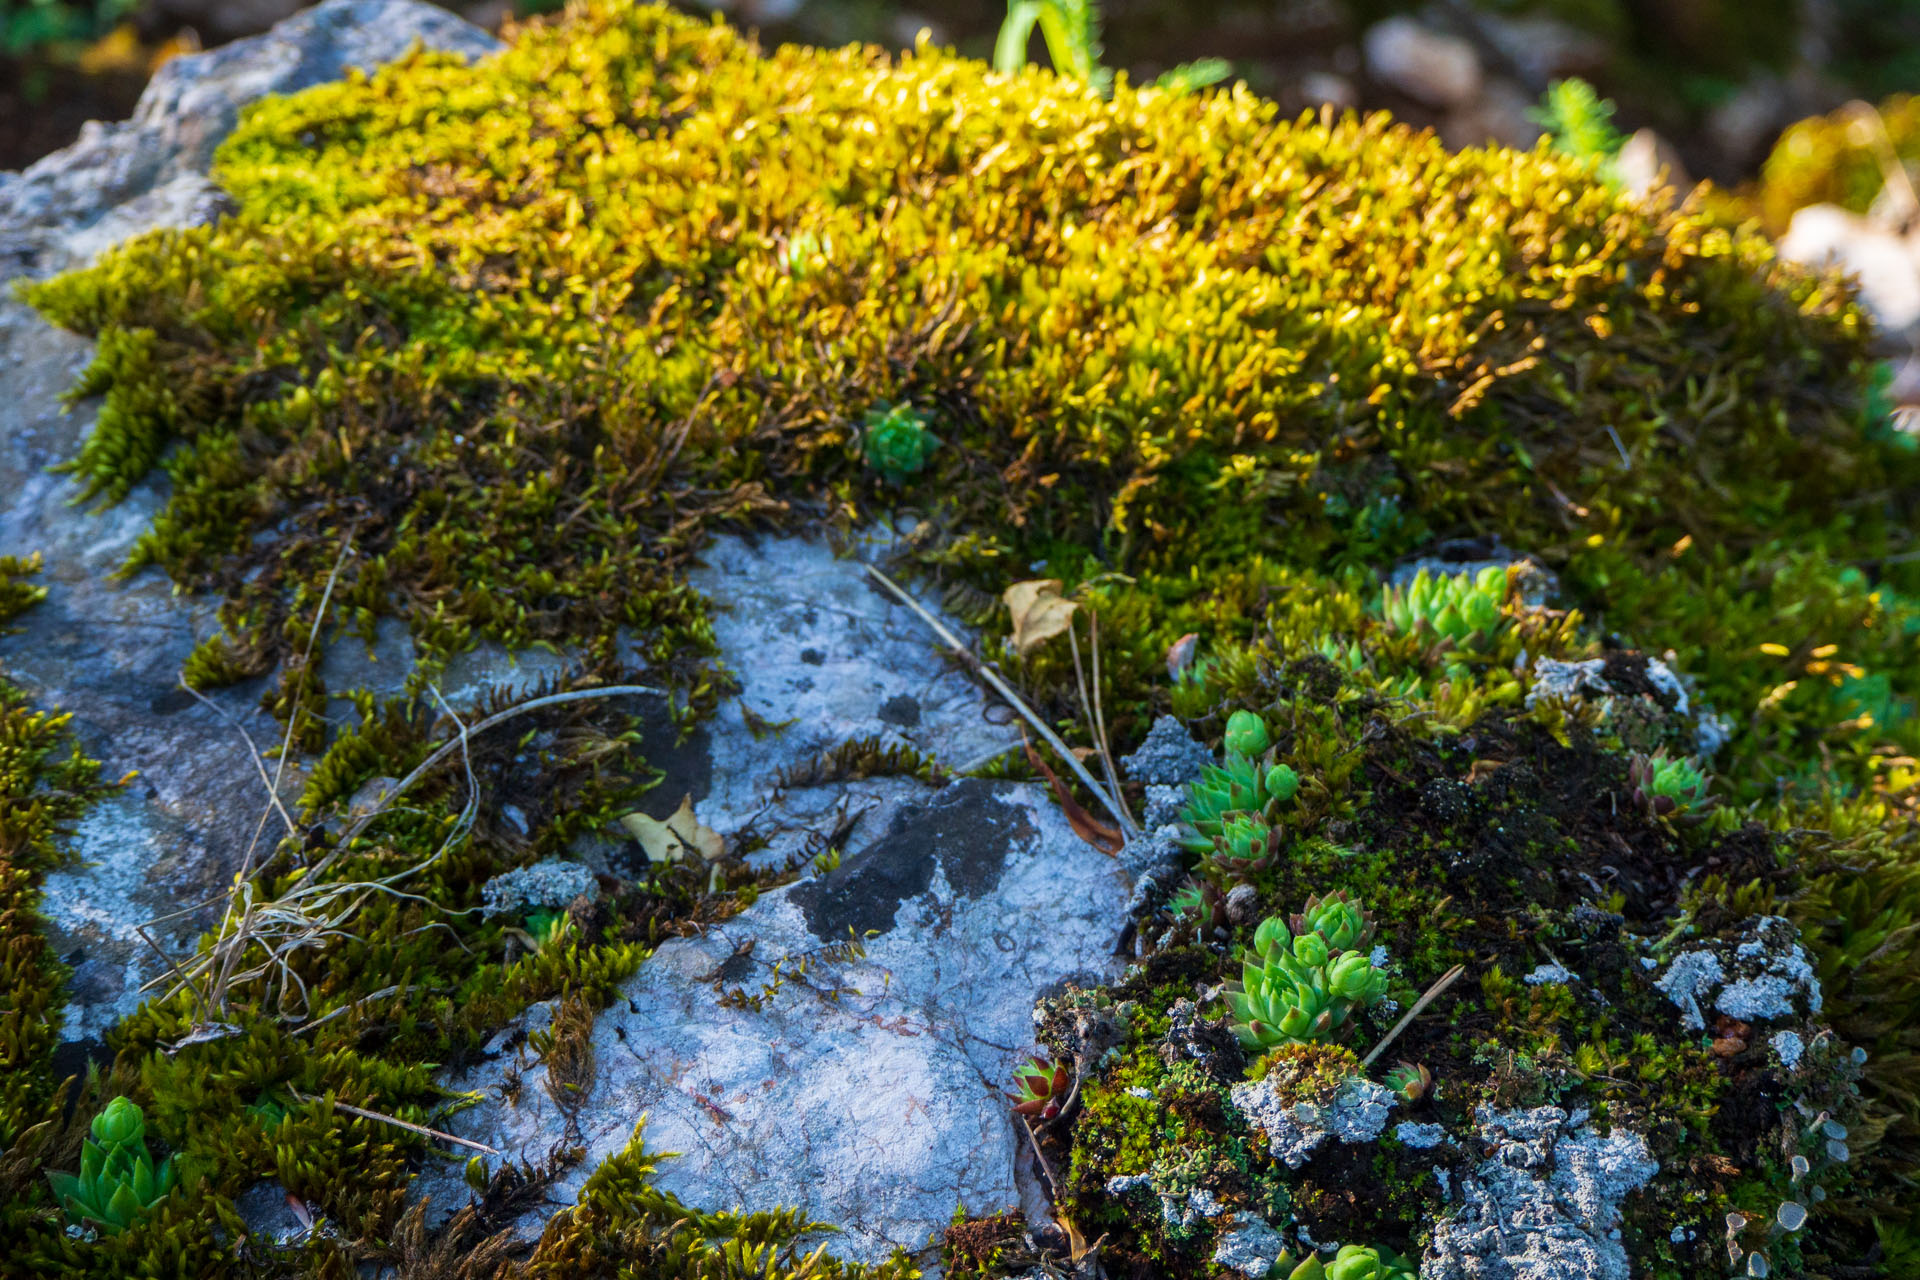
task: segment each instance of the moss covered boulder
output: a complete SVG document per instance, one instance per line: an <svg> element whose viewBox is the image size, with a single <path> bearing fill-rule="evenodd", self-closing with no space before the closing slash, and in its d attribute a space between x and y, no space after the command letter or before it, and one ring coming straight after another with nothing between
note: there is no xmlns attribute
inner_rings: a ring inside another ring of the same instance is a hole
<svg viewBox="0 0 1920 1280"><path fill-rule="evenodd" d="M1843 284L1778 264L1764 241L1695 208L1642 204L1551 152L1450 151L1384 117L1284 119L1244 88L1194 95L1001 74L941 51L771 50L656 8L592 3L523 29L484 61L428 52L253 106L217 153L218 221L141 236L21 297L97 345L72 394L98 415L62 460L72 494L108 507L153 495L119 567L213 611L178 667L188 694L249 715L298 783L200 938L106 1036L105 1071L59 1107L46 1038L22 1042L44 1085L11 1112L4 1224L42 1274L255 1265L333 1275L361 1260L490 1274L799 1275L936 1262L956 1274L1455 1276L1904 1275L1917 1260L1911 1182L1920 1160L1920 862L1913 822L1920 742L1920 560L1910 546L1920 458L1869 397L1868 325ZM179 1181L124 1230L76 1234L41 1172L69 1170L79 1120L126 1094ZM276 1233L238 1212L269 1179L327 1226ZM541 654L539 683L459 679L479 655ZM633 1128L649 1105L690 1159L661 1163ZM59 971L41 962L21 988L56 1007Z"/></svg>

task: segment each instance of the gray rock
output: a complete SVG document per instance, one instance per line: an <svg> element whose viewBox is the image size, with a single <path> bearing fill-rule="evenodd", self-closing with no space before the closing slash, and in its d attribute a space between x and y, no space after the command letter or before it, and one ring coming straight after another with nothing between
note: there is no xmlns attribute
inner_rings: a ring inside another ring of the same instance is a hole
<svg viewBox="0 0 1920 1280"><path fill-rule="evenodd" d="M266 796L242 741L223 715L249 723L261 747L274 741L274 725L256 712L257 682L213 696L221 713L202 706L176 683L180 666L199 638L213 630L215 601L175 596L164 576L150 569L123 583L111 577L164 502L165 481L150 479L104 514L77 507L75 483L46 469L75 455L96 411L89 404L67 414L59 400L91 357L91 344L53 329L2 290L0 293L0 554L44 553L49 596L0 641L0 670L38 705L67 710L81 743L111 778L138 771L127 790L89 812L76 833L77 864L46 877L44 905L56 950L76 968L62 1035L70 1042L92 1040L138 1004L143 986L162 969L136 931L142 922L173 915L152 930L164 945L183 945L218 918L219 903L254 837ZM0 174L0 281L77 265L124 237L156 227L208 222L223 204L203 173L242 105L266 93L302 87L404 54L415 42L477 54L495 46L489 36L418 0L329 0L266 37L171 61L156 75L130 123L90 126L79 142L18 174ZM290 800L302 779L290 768L283 792Z"/></svg>
<svg viewBox="0 0 1920 1280"><path fill-rule="evenodd" d="M1019 1139L1001 1089L1029 1033L1028 1018L1037 995L1070 978L1093 982L1112 975L1109 940L1126 895L1125 877L1111 860L1078 839L1038 785L961 781L897 815L886 834L828 875L767 894L742 914L698 937L667 942L648 960L594 1026L595 1080L571 1114L563 1114L543 1087L544 1066L506 1055L445 1082L483 1101L449 1121L453 1131L498 1147L510 1159L538 1159L562 1133L577 1134L590 1158L552 1189L552 1204L570 1202L595 1164L624 1147L643 1114L650 1147L684 1153L663 1165L659 1183L702 1208L791 1206L845 1229L827 1240L831 1252L855 1259L880 1259L897 1246L918 1253L950 1219L957 1203L978 1214L1014 1208L1022 1201L1015 1174ZM422 1180L444 1209L465 1199L464 1183L452 1173ZM871 935L860 959L822 952L850 935ZM511 1068L524 1073L513 1103L500 1088ZM772 964L784 960L790 977L774 989ZM720 995L735 988L749 997L722 1005ZM793 965L809 955L815 962L803 975Z"/></svg>
<svg viewBox="0 0 1920 1280"><path fill-rule="evenodd" d="M1509 79L1495 78L1487 81L1478 95L1449 112L1439 125L1440 136L1449 148L1457 150L1491 145L1522 149L1531 148L1543 132L1530 115L1536 104L1536 97Z"/></svg>
<svg viewBox="0 0 1920 1280"><path fill-rule="evenodd" d="M1367 70L1374 79L1431 107L1458 107L1467 104L1479 94L1482 82L1481 60L1473 45L1465 39L1431 30L1412 17L1396 16L1374 24L1362 37Z"/></svg>
<svg viewBox="0 0 1920 1280"><path fill-rule="evenodd" d="M1555 1107L1503 1111L1481 1106L1476 1113L1475 1136L1491 1152L1468 1177L1459 1178L1463 1204L1455 1214L1440 1221L1421 1265L1421 1280L1630 1280L1627 1254L1616 1234L1626 1194L1646 1184L1659 1170L1641 1136L1619 1128L1603 1138L1587 1124L1584 1111L1571 1116Z"/></svg>
<svg viewBox="0 0 1920 1280"><path fill-rule="evenodd" d="M441 8L416 0L329 0L292 17L264 35L169 61L153 76L128 122L88 125L74 144L19 173L0 176L0 274L41 273L77 264L115 240L155 226L184 226L206 221L219 207L218 195L204 179L217 145L236 127L242 107L268 94L288 93L340 78L350 67L373 68L406 54L416 44L478 58L502 47L491 36Z"/></svg>

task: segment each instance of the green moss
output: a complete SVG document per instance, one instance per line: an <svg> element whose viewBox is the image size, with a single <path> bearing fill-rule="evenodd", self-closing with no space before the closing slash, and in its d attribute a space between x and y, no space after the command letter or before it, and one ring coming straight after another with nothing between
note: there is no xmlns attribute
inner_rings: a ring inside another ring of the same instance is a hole
<svg viewBox="0 0 1920 1280"><path fill-rule="evenodd" d="M97 764L82 754L68 727L69 715L35 710L26 695L5 680L0 667L0 1149L12 1144L22 1131L41 1120L56 1086L50 1057L57 1044L67 971L45 938L39 908L43 875L66 861L72 828L93 802L112 789L100 779ZM40 559L0 557L0 629L44 597L45 590L27 580L40 569Z"/></svg>
<svg viewBox="0 0 1920 1280"><path fill-rule="evenodd" d="M430 859L405 892L371 895L337 936L229 992L237 1034L165 1052L210 1015L185 991L151 1001L113 1040L158 1136L201 1176L108 1251L55 1234L29 1192L7 1202L38 1271L97 1275L206 1248L247 1182L270 1174L321 1206L355 1249L412 1237L401 1196L423 1152L416 1136L335 1110L332 1100L428 1123L445 1107L426 1064L456 1061L532 999L560 999L578 1025L661 937L726 915L776 876L663 866L535 954L475 912L485 879L609 822L653 782L624 708L578 704L489 738L342 845L355 795L409 771L452 734L419 678L395 701L320 686L308 643L404 619L429 672L482 638L579 654L568 688L622 680L633 644L685 723L726 693L705 610L683 570L714 531L773 523L847 528L914 501L911 566L938 585L1045 716L1080 722L1070 654L1010 654L998 598L1011 577L1059 576L1101 620L1108 718L1119 742L1169 707L1217 737L1234 709L1256 711L1299 782L1284 811L1284 855L1247 873L1265 911L1341 888L1374 904L1403 1008L1456 962L1474 967L1394 1049L1436 1071L1435 1107L1576 1097L1647 1132L1704 1214L1773 1165L1740 1149L1723 1115L1746 1077L1671 1030L1670 1010L1578 906L1615 911L1637 930L1715 935L1775 899L1810 929L1841 1035L1874 1048L1862 1087L1837 1068L1804 1089L1872 1116L1851 1183L1808 1247L1859 1256L1868 1219L1903 1222L1893 1192L1920 1162L1920 1020L1910 978L1920 717L1920 561L1909 553L1920 457L1866 422L1865 323L1843 290L1774 263L1764 242L1701 213L1635 204L1550 150L1455 153L1384 118L1287 120L1244 90L1188 97L1116 83L1110 99L1035 71L1005 78L937 49L760 52L732 32L649 8L587 3L479 65L430 54L252 109L217 161L236 211L215 227L149 235L25 295L53 319L101 339L78 394L103 396L99 421L70 468L108 502L164 470L167 503L129 560L221 598L221 629L188 663L196 687L277 672L263 699L318 761L299 803L304 838L274 848L253 884L264 900L315 882L362 883ZM1224 975L1225 956L1188 921L1153 920L1129 1028L1093 1064L1065 1157L1072 1211L1176 1276L1202 1269L1208 1230L1108 1194L1115 1173L1296 1217L1318 1236L1411 1245L1436 1192L1399 1158L1282 1177L1221 1099L1247 1064L1171 1054L1178 1005ZM1589 659L1621 641L1664 653L1736 727L1714 771L1721 813L1684 831L1600 803L1627 790L1627 749L1654 751L1679 732L1663 706L1622 716L1529 697L1533 658ZM654 1196L637 1143L542 1242L533 1272L709 1273L726 1247L802 1274L797 1220L700 1215ZM1505 540L1559 572L1572 608L1536 610L1489 586L1470 616L1409 626L1376 570L1440 537ZM901 404L937 423L943 447L871 467L861 424ZM928 760L855 742L817 763L824 776L934 772ZM1516 982L1551 950L1578 957L1598 998ZM1648 1216L1633 1218L1642 1258L1679 1267ZM38 787L48 726L16 717L28 740ZM248 1110L269 1093L293 1104L269 1130ZM340 1274L348 1247L327 1245L300 1264ZM1167 650L1192 634L1197 659L1170 681ZM491 819L508 796L529 820L512 834ZM1387 1032L1380 1012L1353 1027L1353 1048ZM329 692L355 707L345 726L322 717ZM433 1247L484 1237L471 1217ZM43 802L40 832L71 818Z"/></svg>

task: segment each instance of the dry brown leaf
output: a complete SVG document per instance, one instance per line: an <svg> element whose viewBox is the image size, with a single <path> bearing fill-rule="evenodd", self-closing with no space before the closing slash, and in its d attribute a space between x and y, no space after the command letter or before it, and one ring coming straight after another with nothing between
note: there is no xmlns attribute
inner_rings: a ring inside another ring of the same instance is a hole
<svg viewBox="0 0 1920 1280"><path fill-rule="evenodd" d="M1178 680L1192 665L1197 651L1198 633L1188 633L1171 644L1166 653L1166 667L1170 678Z"/></svg>
<svg viewBox="0 0 1920 1280"><path fill-rule="evenodd" d="M1117 855L1126 842L1120 830L1096 818L1077 802L1059 778L1037 753L1030 742L1023 742L1029 761L1051 786L1072 829L1081 839L1109 856Z"/></svg>
<svg viewBox="0 0 1920 1280"><path fill-rule="evenodd" d="M1012 616L1014 648L1020 656L1025 657L1042 644L1066 632L1078 605L1059 594L1062 583L1054 578L1016 583L1002 594Z"/></svg>
<svg viewBox="0 0 1920 1280"><path fill-rule="evenodd" d="M620 825L639 842L651 862L664 863L679 861L691 852L708 861L716 861L724 856L724 841L718 833L702 824L696 816L691 797L686 796L677 810L664 823L638 811L619 818Z"/></svg>

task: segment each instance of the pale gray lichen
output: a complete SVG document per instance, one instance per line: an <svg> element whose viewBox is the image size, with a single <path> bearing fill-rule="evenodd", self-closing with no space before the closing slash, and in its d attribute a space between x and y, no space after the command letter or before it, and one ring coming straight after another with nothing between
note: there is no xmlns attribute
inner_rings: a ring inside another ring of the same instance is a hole
<svg viewBox="0 0 1920 1280"><path fill-rule="evenodd" d="M1769 1043L1781 1065L1788 1070L1796 1068L1803 1056L1805 1047L1801 1036L1790 1030L1783 1030L1776 1033L1770 1038Z"/></svg>
<svg viewBox="0 0 1920 1280"><path fill-rule="evenodd" d="M1725 980L1725 972L1718 957L1708 950L1681 952L1655 984L1681 1011L1683 1025L1687 1030L1702 1031L1706 1025L1700 1002Z"/></svg>
<svg viewBox="0 0 1920 1280"><path fill-rule="evenodd" d="M1332 1137L1347 1145L1375 1141L1383 1130L1396 1097L1385 1086L1358 1076L1345 1081L1326 1106L1305 1102L1287 1103L1279 1094L1271 1076L1258 1081L1235 1084L1231 1091L1232 1101L1252 1125L1266 1136L1272 1154L1290 1168L1300 1168L1322 1142Z"/></svg>
<svg viewBox="0 0 1920 1280"><path fill-rule="evenodd" d="M1265 1220L1250 1214L1241 1214L1235 1221L1231 1230L1221 1235L1211 1259L1215 1264L1249 1277L1265 1277L1286 1249L1280 1235Z"/></svg>
<svg viewBox="0 0 1920 1280"><path fill-rule="evenodd" d="M1801 1003L1808 1014L1821 1010L1822 992L1811 962L1799 944L1795 927L1784 918L1769 916L1750 919L1730 953L1700 948L1681 953L1655 984L1682 1010L1683 1026L1696 1032L1705 1029L1704 1009L1710 998L1715 1011L1746 1022L1795 1017Z"/></svg>
<svg viewBox="0 0 1920 1280"><path fill-rule="evenodd" d="M1476 1134L1491 1152L1461 1184L1463 1208L1438 1223L1420 1270L1424 1280L1631 1280L1628 1259L1617 1228L1625 1195L1647 1183L1659 1170L1642 1136L1619 1128L1603 1138L1586 1123L1586 1115L1548 1106L1525 1110L1477 1109Z"/></svg>
<svg viewBox="0 0 1920 1280"><path fill-rule="evenodd" d="M1547 984L1570 985L1575 979L1575 975L1563 966L1556 963L1539 965L1522 979L1526 984L1535 986Z"/></svg>
<svg viewBox="0 0 1920 1280"><path fill-rule="evenodd" d="M489 880L482 887L483 915L487 917L522 913L532 910L564 907L584 893L590 893L596 888L592 872L581 864L559 859L550 859L504 873Z"/></svg>
<svg viewBox="0 0 1920 1280"><path fill-rule="evenodd" d="M1431 1149L1446 1140L1446 1131L1442 1125L1435 1123L1408 1122L1400 1122L1395 1128L1395 1135L1405 1146L1415 1149Z"/></svg>
<svg viewBox="0 0 1920 1280"><path fill-rule="evenodd" d="M1130 778L1139 783L1178 787L1197 776L1202 768L1214 762L1212 753L1194 739L1177 718L1162 714L1154 721L1140 747L1132 754L1122 758L1121 763Z"/></svg>

